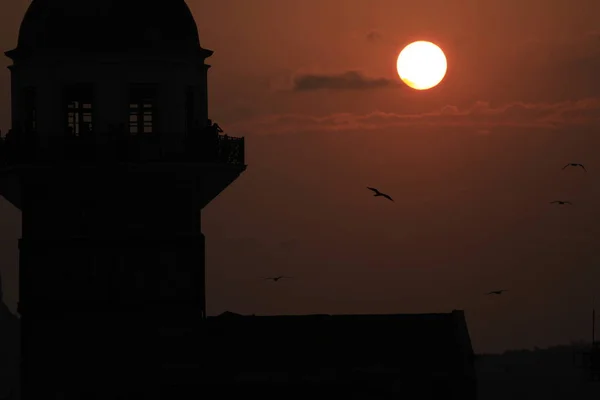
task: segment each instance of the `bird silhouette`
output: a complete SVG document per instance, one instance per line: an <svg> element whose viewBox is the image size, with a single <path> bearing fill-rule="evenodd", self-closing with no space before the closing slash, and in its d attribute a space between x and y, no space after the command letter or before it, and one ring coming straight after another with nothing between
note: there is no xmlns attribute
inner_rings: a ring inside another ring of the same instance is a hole
<svg viewBox="0 0 600 400"><path fill-rule="evenodd" d="M587 171L584 165L580 163L568 163L562 168L563 170L568 167L570 166L575 167L581 167L584 171L588 172Z"/></svg>
<svg viewBox="0 0 600 400"><path fill-rule="evenodd" d="M379 190L375 188L367 187L367 188L375 193L374 196L376 197L381 196L386 198L391 201L394 201L390 196L386 194L379 191Z"/></svg>
<svg viewBox="0 0 600 400"><path fill-rule="evenodd" d="M505 289L500 289L502 290L489 291L491 292L486 293L486 295L490 295L494 294L496 295L500 295L504 292L509 291Z"/></svg>
<svg viewBox="0 0 600 400"><path fill-rule="evenodd" d="M277 276L275 277L267 277L263 279L268 280L274 280L272 281L277 282L282 279L287 278L287 279L291 279L293 277L283 276Z"/></svg>
<svg viewBox="0 0 600 400"><path fill-rule="evenodd" d="M571 205L573 204L569 201L563 201L558 200L550 202L550 204L556 204L554 203L561 205Z"/></svg>

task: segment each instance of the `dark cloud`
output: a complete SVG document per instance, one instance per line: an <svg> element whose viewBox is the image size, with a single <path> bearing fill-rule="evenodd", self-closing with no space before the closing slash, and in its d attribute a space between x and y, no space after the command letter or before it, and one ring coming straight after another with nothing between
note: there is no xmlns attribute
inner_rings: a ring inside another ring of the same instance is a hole
<svg viewBox="0 0 600 400"><path fill-rule="evenodd" d="M370 31L366 36L367 41L372 42L372 43L380 41L383 37L383 36L380 32L376 31Z"/></svg>
<svg viewBox="0 0 600 400"><path fill-rule="evenodd" d="M329 75L309 74L297 75L293 80L293 91L308 91L324 89L339 90L364 90L399 86L398 81L385 78L374 78L368 77L357 71L347 71L342 73Z"/></svg>
<svg viewBox="0 0 600 400"><path fill-rule="evenodd" d="M530 103L516 102L495 107L488 102L479 101L466 108L449 105L430 112L411 114L375 111L367 114L339 113L321 117L291 114L267 116L243 123L238 129L249 132L274 133L322 131L342 131L386 129L396 127L464 127L476 132L489 132L498 127L517 127L553 130L569 127L600 126L600 99L591 98L582 100L551 103Z"/></svg>

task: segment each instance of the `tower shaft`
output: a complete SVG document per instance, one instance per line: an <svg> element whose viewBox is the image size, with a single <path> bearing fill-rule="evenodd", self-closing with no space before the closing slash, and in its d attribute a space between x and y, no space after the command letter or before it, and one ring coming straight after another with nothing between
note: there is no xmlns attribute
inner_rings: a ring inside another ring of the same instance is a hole
<svg viewBox="0 0 600 400"><path fill-rule="evenodd" d="M184 0L156 0L151 3L137 0L55 0L51 1L33 0L23 20L16 49L4 53L12 60L11 71L12 128L0 142L0 194L22 212L22 237L20 241L20 298L18 307L22 325L22 399L153 398L175 399L178 391L197 398L189 389L202 377L203 350L202 329L206 314L205 289L205 243L201 228L201 210L244 171L244 140L218 134L224 132L208 120L208 59L214 52L201 48L196 23Z"/></svg>
<svg viewBox="0 0 600 400"><path fill-rule="evenodd" d="M39 167L21 173L23 236L20 242L20 311L24 339L22 343L24 398L54 397L58 394L78 396L90 395L111 382L116 384L115 390L142 394L157 393L161 387L175 386L188 374L198 379L201 375L201 349L202 323L205 317L205 243L200 224L205 178L197 169L154 166L72 166L67 170Z"/></svg>

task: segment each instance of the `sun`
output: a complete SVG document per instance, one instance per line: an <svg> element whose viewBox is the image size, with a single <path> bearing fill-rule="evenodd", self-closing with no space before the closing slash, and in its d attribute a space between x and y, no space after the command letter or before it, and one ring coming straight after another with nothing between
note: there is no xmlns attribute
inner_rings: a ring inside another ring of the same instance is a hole
<svg viewBox="0 0 600 400"><path fill-rule="evenodd" d="M400 53L397 60L397 70L400 77L405 84L414 89L419 90L425 90L433 88L441 82L445 76L447 71L447 61L442 49L433 43L426 41L416 41L406 46Z"/></svg>

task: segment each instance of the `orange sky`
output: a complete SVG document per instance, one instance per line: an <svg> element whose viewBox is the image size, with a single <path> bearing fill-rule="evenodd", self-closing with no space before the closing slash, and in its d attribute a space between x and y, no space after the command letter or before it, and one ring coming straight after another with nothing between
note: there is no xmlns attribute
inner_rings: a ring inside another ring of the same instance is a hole
<svg viewBox="0 0 600 400"><path fill-rule="evenodd" d="M600 165L598 161L600 111L600 2L593 0L424 0L407 2L396 0L221 0L217 2L187 0L198 22L202 46L214 50L209 74L210 114L232 136L247 136L247 172L204 210L203 225L207 240L208 309L212 315L227 310L243 313L398 313L466 310L471 334L477 352L548 345L590 338L591 291L600 292L600 210ZM440 44L448 58L448 75L439 87L418 93L398 84L396 57L403 46L419 38ZM13 308L17 297L17 240L20 235L19 213L0 199L0 246L5 262L0 266L8 304ZM0 6L0 50L5 51L15 47L19 23L30 1L16 0ZM9 72L0 69L0 130L9 128ZM372 198L365 185L379 187L397 199L395 203ZM268 285L259 278L271 274L288 274L297 279ZM583 162L590 172L560 169L566 162ZM500 297L485 297L482 293L501 287L511 291ZM558 199L573 200L573 207L555 207L547 202ZM344 89L345 78L357 72L362 80Z"/></svg>

